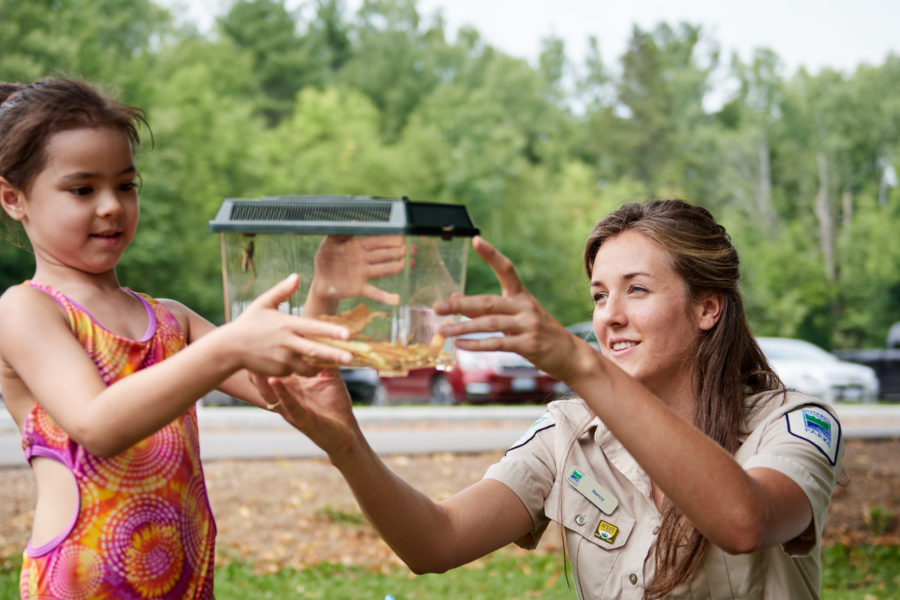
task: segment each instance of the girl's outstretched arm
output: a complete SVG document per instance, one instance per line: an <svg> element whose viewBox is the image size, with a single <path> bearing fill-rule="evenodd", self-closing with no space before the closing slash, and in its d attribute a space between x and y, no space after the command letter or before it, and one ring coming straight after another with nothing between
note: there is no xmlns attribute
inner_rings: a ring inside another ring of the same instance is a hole
<svg viewBox="0 0 900 600"><path fill-rule="evenodd" d="M53 299L43 292L24 286L11 287L0 299L0 350L6 381L16 381L14 406L9 407L20 424L34 402L40 402L57 423L90 452L100 456L114 455L155 432L179 416L199 398L242 369L266 375L284 375L296 371L309 372L308 358L340 364L350 361L350 353L308 340L306 336L345 338L350 334L345 328L279 312L276 307L297 288L297 278L294 274L263 294L235 321L207 332L181 351L160 363L134 373L106 387L95 365L72 334L64 313Z"/></svg>
<svg viewBox="0 0 900 600"><path fill-rule="evenodd" d="M534 529L528 510L515 493L501 483L490 479L482 480L441 502L436 502L408 484L386 466L367 442L353 414L350 398L337 370L324 370L314 377L256 378L267 401L280 403L278 409L286 419L323 449L348 483L361 508L388 544L415 573L442 572L474 560L523 537Z"/></svg>

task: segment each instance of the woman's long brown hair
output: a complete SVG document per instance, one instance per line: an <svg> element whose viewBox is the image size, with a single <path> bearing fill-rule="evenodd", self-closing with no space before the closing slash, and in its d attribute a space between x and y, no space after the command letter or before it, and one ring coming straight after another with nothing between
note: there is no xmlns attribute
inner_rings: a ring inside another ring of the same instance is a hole
<svg viewBox="0 0 900 600"><path fill-rule="evenodd" d="M608 215L594 227L585 244L584 266L590 278L598 250L606 241L627 230L639 231L667 251L675 270L686 282L692 299L696 300L711 292L723 295L723 306L720 318L712 329L702 332L696 351L696 379L694 383L697 406L694 425L733 455L739 447L746 413L745 399L748 394L781 388L780 383L751 333L739 291L739 258L724 227L718 224L708 210L679 200L651 200L643 203L628 203ZM667 501L661 506L662 524L654 549L656 573L645 591L645 598L662 598L690 575L702 559L707 541L673 504Z"/></svg>

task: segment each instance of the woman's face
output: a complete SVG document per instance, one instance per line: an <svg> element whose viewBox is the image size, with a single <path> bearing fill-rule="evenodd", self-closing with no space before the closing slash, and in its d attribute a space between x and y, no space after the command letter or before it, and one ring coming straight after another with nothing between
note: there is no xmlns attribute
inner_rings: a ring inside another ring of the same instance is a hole
<svg viewBox="0 0 900 600"><path fill-rule="evenodd" d="M707 302L692 302L687 284L673 268L668 252L641 232L628 230L609 239L600 247L593 265L590 288L594 302L593 325L603 353L627 373L658 393L690 384L693 378L695 349L700 332L713 326L718 317L718 309Z"/></svg>

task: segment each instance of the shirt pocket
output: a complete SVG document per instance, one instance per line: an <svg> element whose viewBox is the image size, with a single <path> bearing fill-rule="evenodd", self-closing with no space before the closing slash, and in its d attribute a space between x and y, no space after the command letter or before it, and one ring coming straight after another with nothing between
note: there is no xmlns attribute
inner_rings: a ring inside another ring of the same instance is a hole
<svg viewBox="0 0 900 600"><path fill-rule="evenodd" d="M564 527L569 554L573 567L577 586L581 591L581 597L620 597L626 585L614 574L623 567L615 567L620 560L629 561L622 556L628 552L626 545L635 527L635 519L620 505L608 516L571 486L565 485L561 487L562 503L558 498L545 504L546 516Z"/></svg>
<svg viewBox="0 0 900 600"><path fill-rule="evenodd" d="M547 517L559 523L566 529L577 534L596 546L609 550L621 548L626 543L635 525L635 519L625 511L621 505L616 508L611 515L607 515L572 487L562 486L562 502L550 502L544 507Z"/></svg>

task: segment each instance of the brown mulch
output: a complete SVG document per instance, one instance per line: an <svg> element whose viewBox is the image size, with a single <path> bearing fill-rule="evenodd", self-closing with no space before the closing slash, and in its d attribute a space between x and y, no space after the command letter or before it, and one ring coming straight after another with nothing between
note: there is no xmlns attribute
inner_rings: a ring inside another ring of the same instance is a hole
<svg viewBox="0 0 900 600"><path fill-rule="evenodd" d="M236 559L254 562L259 572L273 572L282 567L300 568L321 562L364 565L378 571L402 564L363 518L348 487L333 467L324 459L280 459L247 461L227 460L206 462L205 467L209 493L219 532L217 542L219 564ZM836 488L826 528L825 543L843 542L853 545L864 543L900 545L900 529L896 520L900 510L900 439L872 441L852 440L847 443L842 481ZM384 460L392 470L431 497L441 499L480 479L488 465L500 458L500 452L475 455L445 454L389 457ZM35 494L30 472L25 468L0 468L3 484L0 488L0 557L19 555L27 542ZM559 552L561 542L557 531L548 531L537 551Z"/></svg>

